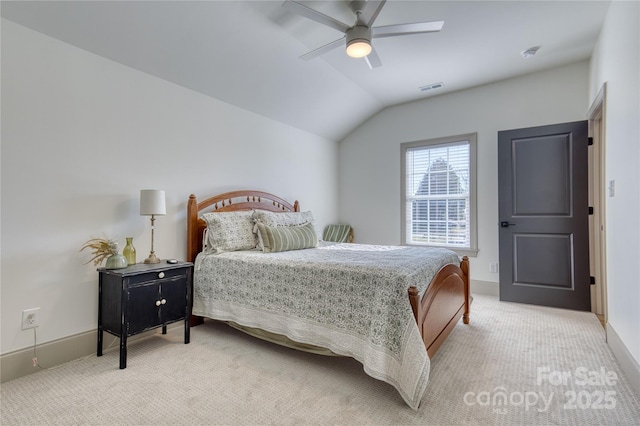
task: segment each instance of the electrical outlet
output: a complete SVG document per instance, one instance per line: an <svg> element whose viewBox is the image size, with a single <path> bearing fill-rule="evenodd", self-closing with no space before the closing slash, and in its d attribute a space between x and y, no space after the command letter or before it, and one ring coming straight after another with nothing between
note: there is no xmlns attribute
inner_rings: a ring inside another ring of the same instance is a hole
<svg viewBox="0 0 640 426"><path fill-rule="evenodd" d="M40 307L36 308L28 309L22 311L22 330L25 330L37 327L39 326L39 315Z"/></svg>
<svg viewBox="0 0 640 426"><path fill-rule="evenodd" d="M496 262L491 262L490 265L490 272L493 273L498 273L498 263Z"/></svg>

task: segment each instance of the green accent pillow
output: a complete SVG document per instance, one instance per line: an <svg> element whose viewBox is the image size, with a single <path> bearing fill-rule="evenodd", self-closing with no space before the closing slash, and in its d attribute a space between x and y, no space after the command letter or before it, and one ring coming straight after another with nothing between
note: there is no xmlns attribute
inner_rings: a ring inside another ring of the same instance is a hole
<svg viewBox="0 0 640 426"><path fill-rule="evenodd" d="M288 251L316 247L318 244L318 240L317 235L312 223L308 223L300 226L269 226L261 223L257 223L258 231L263 242L263 252L268 253Z"/></svg>

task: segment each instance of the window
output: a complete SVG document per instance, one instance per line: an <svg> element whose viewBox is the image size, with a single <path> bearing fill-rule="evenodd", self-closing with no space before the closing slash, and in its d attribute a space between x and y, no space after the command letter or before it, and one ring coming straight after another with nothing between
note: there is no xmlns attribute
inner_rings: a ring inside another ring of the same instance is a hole
<svg viewBox="0 0 640 426"><path fill-rule="evenodd" d="M476 181L475 176L476 154L476 133L451 137L407 143L401 145L402 244L446 247L455 251L460 255L476 256L477 252L476 207Z"/></svg>

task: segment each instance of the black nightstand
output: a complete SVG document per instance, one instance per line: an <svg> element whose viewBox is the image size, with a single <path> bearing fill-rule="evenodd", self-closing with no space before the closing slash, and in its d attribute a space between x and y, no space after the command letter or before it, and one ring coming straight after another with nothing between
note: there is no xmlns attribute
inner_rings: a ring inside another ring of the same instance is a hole
<svg viewBox="0 0 640 426"><path fill-rule="evenodd" d="M102 268L98 269L99 275L98 335L97 344L97 356L102 356L103 332L105 331L120 338L120 369L126 368L127 350L127 337L162 326L162 333L166 335L166 324L184 320L184 343L188 345L190 338L189 320L190 316L190 300L193 264L188 262L180 262L172 265L163 261L158 264L136 264L122 269L110 270Z"/></svg>

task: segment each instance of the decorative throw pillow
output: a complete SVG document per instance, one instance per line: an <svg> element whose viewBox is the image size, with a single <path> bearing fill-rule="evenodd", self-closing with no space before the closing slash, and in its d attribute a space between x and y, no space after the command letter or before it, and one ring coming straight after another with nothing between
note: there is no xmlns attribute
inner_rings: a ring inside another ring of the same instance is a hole
<svg viewBox="0 0 640 426"><path fill-rule="evenodd" d="M202 217L207 224L208 242L209 249L215 252L246 250L255 249L257 242L256 236L253 232L252 211L238 211L236 212L217 212L205 213Z"/></svg>
<svg viewBox="0 0 640 426"><path fill-rule="evenodd" d="M311 223L316 230L315 222L311 211L303 212L275 212L263 210L255 210L253 213L253 218L255 223L261 223L268 226L297 226ZM258 243L257 245L258 249L262 250L263 246L262 238L256 225L253 232L257 234L258 239Z"/></svg>
<svg viewBox="0 0 640 426"><path fill-rule="evenodd" d="M312 223L308 223L300 226L268 226L257 222L258 232L262 239L263 243L263 252L268 253L279 252L316 247L318 244L318 239Z"/></svg>
<svg viewBox="0 0 640 426"><path fill-rule="evenodd" d="M254 210L252 214L254 220L269 226L296 226L306 224L314 221L314 219L311 211L303 212L275 212L264 210Z"/></svg>

